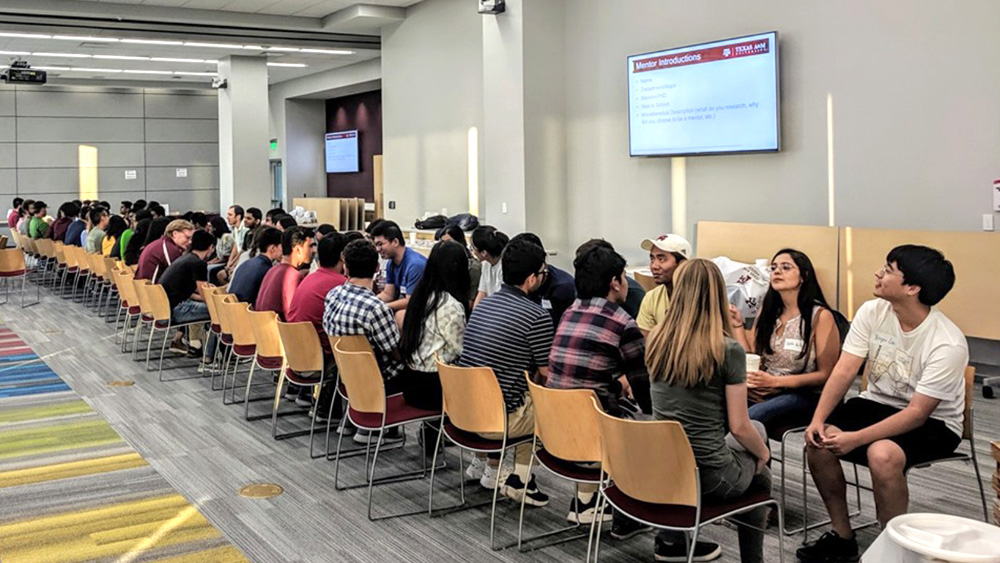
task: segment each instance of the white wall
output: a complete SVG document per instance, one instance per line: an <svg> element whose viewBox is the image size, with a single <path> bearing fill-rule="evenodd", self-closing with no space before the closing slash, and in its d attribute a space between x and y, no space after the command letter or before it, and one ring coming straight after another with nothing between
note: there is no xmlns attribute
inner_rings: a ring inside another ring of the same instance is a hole
<svg viewBox="0 0 1000 563"><path fill-rule="evenodd" d="M827 95L833 99L835 213L837 225L975 231L991 208L990 183L1000 175L1000 5L996 0L967 0L960 5L924 0L813 2L783 0L761 3L720 0L696 3L677 0L550 0L566 6L562 23L552 16L560 6L546 8L523 26L525 102L527 228L539 231L550 247L553 235L541 231L565 221L560 264L580 242L597 235L612 241L634 264L646 261L637 243L644 237L672 231L670 159L628 157L625 57L632 54L770 30L779 31L782 78L782 152L773 154L687 158L688 236L700 219L827 224ZM450 213L466 201L466 130L482 124L484 84L501 79L482 76L483 19L464 0L427 0L408 10L408 19L383 35L384 114L387 196L400 204L389 216L408 224L424 211L448 205ZM482 169L503 156L481 154ZM493 206L486 198L483 220L490 223Z"/></svg>
<svg viewBox="0 0 1000 563"><path fill-rule="evenodd" d="M382 60L383 92L383 136L385 201L396 201L396 210L386 210L388 216L407 228L426 211L440 212L445 207L451 215L468 209L468 129L475 126L481 131L483 126L482 17L476 11L475 4L465 0L426 0L407 9L407 20L383 30Z"/></svg>

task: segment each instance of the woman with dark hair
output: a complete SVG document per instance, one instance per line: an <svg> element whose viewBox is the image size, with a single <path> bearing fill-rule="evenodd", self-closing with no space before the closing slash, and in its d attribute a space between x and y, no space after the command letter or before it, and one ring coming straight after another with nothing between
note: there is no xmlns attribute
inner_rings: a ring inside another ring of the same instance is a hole
<svg viewBox="0 0 1000 563"><path fill-rule="evenodd" d="M122 258L127 266L137 265L142 250L153 220L150 216L141 219L136 223L133 234L130 238L122 253Z"/></svg>
<svg viewBox="0 0 1000 563"><path fill-rule="evenodd" d="M163 237L166 231L167 226L173 221L173 217L155 217L150 225L145 239L143 242L143 247Z"/></svg>
<svg viewBox="0 0 1000 563"><path fill-rule="evenodd" d="M216 239L215 250L215 257L208 261L210 263L226 263L234 247L235 241L227 224L223 217L216 215L209 220L207 230L214 235Z"/></svg>
<svg viewBox="0 0 1000 563"><path fill-rule="evenodd" d="M124 218L117 214L110 216L101 247L103 256L114 257L120 254L119 240L122 235L127 229L128 225Z"/></svg>
<svg viewBox="0 0 1000 563"><path fill-rule="evenodd" d="M764 298L760 312L748 334L744 329L742 316L733 308L731 314L734 336L746 351L760 356L760 370L747 373L748 395L752 405L749 410L751 419L759 421L771 432L784 428L809 425L822 389L840 355L840 340L835 317L824 296L811 261L805 253L792 249L782 249L773 257L770 268L770 286Z"/></svg>
<svg viewBox="0 0 1000 563"><path fill-rule="evenodd" d="M498 291L503 283L501 255L509 240L507 235L493 227L484 225L472 232L472 254L481 261L481 276L477 294L473 306L478 305L480 301Z"/></svg>
<svg viewBox="0 0 1000 563"><path fill-rule="evenodd" d="M461 353L470 300L467 249L452 241L438 243L432 250L420 281L411 295L403 320L399 350L406 367L402 374L405 400L408 404L420 408L434 410L441 408L442 393L435 359L448 363L456 360Z"/></svg>
<svg viewBox="0 0 1000 563"><path fill-rule="evenodd" d="M459 243L462 247L466 249L466 254L468 258L470 281L470 298L474 299L477 293L481 279L482 267L480 260L472 255L468 248L464 231L457 225L451 225L440 231L439 241L453 241Z"/></svg>

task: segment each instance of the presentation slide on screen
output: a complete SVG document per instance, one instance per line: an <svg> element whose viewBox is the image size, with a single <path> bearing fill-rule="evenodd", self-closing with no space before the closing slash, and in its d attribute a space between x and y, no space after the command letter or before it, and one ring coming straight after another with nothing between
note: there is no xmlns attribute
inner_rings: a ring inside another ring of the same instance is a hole
<svg viewBox="0 0 1000 563"><path fill-rule="evenodd" d="M629 57L629 86L630 154L634 156L667 155L777 150L779 145L777 63L777 35L773 32Z"/></svg>
<svg viewBox="0 0 1000 563"><path fill-rule="evenodd" d="M329 133L325 134L325 145L326 173L332 173L359 172L358 132L354 130Z"/></svg>

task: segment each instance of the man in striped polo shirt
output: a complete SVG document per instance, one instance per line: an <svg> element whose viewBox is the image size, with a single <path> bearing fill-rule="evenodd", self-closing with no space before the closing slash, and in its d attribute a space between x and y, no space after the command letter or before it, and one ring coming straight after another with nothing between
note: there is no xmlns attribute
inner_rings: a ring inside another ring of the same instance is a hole
<svg viewBox="0 0 1000 563"><path fill-rule="evenodd" d="M508 437L529 436L534 430L533 408L524 375L525 370L540 382L546 380L549 353L552 345L554 333L551 317L547 311L528 297L540 288L547 275L544 249L526 240L512 240L502 254L503 285L500 291L484 299L473 311L466 330L460 365L466 367L486 366L493 369L503 393L507 414ZM539 491L528 469L531 453L530 442L517 447L515 451L515 470L505 479L502 492L518 502L525 496L525 502L533 506L545 506L548 502L548 496ZM499 439L503 436L483 434L486 439Z"/></svg>

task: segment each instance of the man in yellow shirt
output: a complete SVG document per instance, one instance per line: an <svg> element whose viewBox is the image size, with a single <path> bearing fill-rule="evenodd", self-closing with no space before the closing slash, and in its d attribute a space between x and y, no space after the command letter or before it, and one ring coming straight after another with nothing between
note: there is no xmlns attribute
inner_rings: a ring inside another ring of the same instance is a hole
<svg viewBox="0 0 1000 563"><path fill-rule="evenodd" d="M641 248L650 253L650 271L657 285L654 289L647 292L641 304L636 322L644 336L648 336L649 332L665 318L669 304L670 295L673 288L673 274L678 265L692 255L692 247L686 239L676 234L666 234L653 239L646 239L642 241Z"/></svg>

